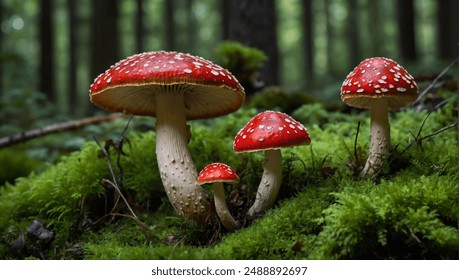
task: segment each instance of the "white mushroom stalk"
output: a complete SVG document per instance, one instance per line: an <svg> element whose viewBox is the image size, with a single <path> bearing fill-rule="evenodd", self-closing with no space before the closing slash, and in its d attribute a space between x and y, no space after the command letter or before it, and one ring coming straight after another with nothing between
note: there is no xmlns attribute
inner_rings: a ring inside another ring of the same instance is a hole
<svg viewBox="0 0 459 280"><path fill-rule="evenodd" d="M214 191L214 202L216 211L219 218L221 222L226 229L230 231L233 231L239 228L240 228L240 223L234 219L229 210L226 203L225 193L224 191L223 182L215 182L213 183Z"/></svg>
<svg viewBox="0 0 459 280"><path fill-rule="evenodd" d="M369 156L363 169L360 175L367 176L371 176L380 175L384 164L390 152L390 128L388 120L388 109L396 109L408 106L416 100L419 93L419 90L414 79L401 65L390 59L382 57L372 57L364 60L360 63L348 74L341 87L341 97L344 103L353 107L371 110L371 123L370 146Z"/></svg>
<svg viewBox="0 0 459 280"><path fill-rule="evenodd" d="M255 200L253 204L247 212L247 217L253 217L257 214L262 213L273 206L277 198L281 183L282 179L282 159L281 152L278 148L274 150L265 150L265 157L263 165L263 174L258 187Z"/></svg>
<svg viewBox="0 0 459 280"><path fill-rule="evenodd" d="M224 227L230 231L234 231L240 227L240 223L233 218L228 208L226 203L225 192L223 187L223 183L235 183L239 182L239 178L236 173L234 169L227 165L222 163L213 163L208 165L202 169L198 176L198 180L199 184L213 184L214 192L214 202L216 211L219 218Z"/></svg>
<svg viewBox="0 0 459 280"><path fill-rule="evenodd" d="M366 163L362 171L362 175L374 175L381 171L386 159L389 155L390 151L390 127L388 119L388 108L386 100L382 99L383 100L378 100L379 105L372 107L371 112L370 146L369 153Z"/></svg>
<svg viewBox="0 0 459 280"><path fill-rule="evenodd" d="M306 128L301 124L286 114L274 111L265 111L258 114L249 121L237 134L233 143L233 149L237 152L246 152L265 151L265 159L263 165L263 174L257 190L255 201L248 211L247 216L252 218L260 214L264 214L269 208L273 206L277 198L282 179L282 157L280 149L282 148L309 144L311 140Z"/></svg>
<svg viewBox="0 0 459 280"><path fill-rule="evenodd" d="M190 218L195 221L200 225L209 223L212 215L211 207L206 193L197 182L197 172L187 146L188 141L183 92L179 93L176 92L172 93L165 91L162 93L157 93L156 98L156 153L158 166L163 184L169 199L177 214ZM171 87L170 90L176 90Z"/></svg>

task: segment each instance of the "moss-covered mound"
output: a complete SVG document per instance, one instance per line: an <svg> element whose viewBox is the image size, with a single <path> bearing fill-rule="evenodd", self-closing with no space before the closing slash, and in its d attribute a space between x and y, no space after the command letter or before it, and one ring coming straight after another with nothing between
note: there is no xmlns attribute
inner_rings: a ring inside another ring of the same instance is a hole
<svg viewBox="0 0 459 280"><path fill-rule="evenodd" d="M244 214L251 203L262 172L263 153L235 154L232 150L232 141L235 134L257 112L253 109L243 109L231 115L212 120L191 122L192 134L190 149L198 170L212 162L221 161L236 168L241 180L238 186L227 186L228 202L232 212L245 226L230 234L220 227L198 229L173 213L162 188L154 154L155 138L154 132L140 133L128 132L122 149L124 154L110 146L111 163L116 179L128 203L142 223L136 220L110 184L101 183L102 179L113 181L106 159L95 142L89 142L81 150L70 155L42 172L0 187L0 259L41 258L62 259L453 259L458 257L458 167L457 130L453 128L431 136L427 136L455 122L452 101L430 114L425 110L418 112L412 109L392 114L390 118L393 150L389 163L379 178L360 178L356 175L367 153L369 121L367 112L348 114L327 111L318 104L305 105L294 111L293 116L308 128L313 142L308 146L296 147L283 150L283 182L277 205L264 216L252 221L244 220ZM44 225L32 231L30 226L35 219ZM361 122L358 140L354 145L358 122Z"/></svg>

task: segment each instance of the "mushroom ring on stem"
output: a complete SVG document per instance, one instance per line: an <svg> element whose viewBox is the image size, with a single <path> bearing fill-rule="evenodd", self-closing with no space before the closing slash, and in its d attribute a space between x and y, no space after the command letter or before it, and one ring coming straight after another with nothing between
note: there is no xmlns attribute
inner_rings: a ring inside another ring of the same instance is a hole
<svg viewBox="0 0 459 280"><path fill-rule="evenodd" d="M388 118L388 111L392 108L402 108L410 105L418 98L419 90L414 78L401 66L393 60L382 57L373 57L363 61L350 72L344 81L341 88L341 97L344 103L353 107L367 109L371 109L370 151L365 165L362 171L362 175L376 175L381 171L384 163L384 159L389 155L390 147L390 128Z"/></svg>
<svg viewBox="0 0 459 280"><path fill-rule="evenodd" d="M207 194L199 185L197 181L197 171L188 149L189 132L187 128L186 120L209 118L227 114L237 110L243 104L245 97L244 90L235 77L227 70L205 59L182 53L158 51L137 54L120 61L96 78L89 91L90 100L99 107L112 111L119 111L126 114L156 117L156 153L161 179L169 199L177 214L194 220L200 226L204 226L215 219Z"/></svg>
<svg viewBox="0 0 459 280"><path fill-rule="evenodd" d="M240 227L240 223L233 218L227 206L223 183L229 183L233 184L239 182L239 178L236 173L234 169L227 165L222 163L213 163L208 165L202 169L198 176L198 180L199 184L213 184L214 192L214 202L217 214L225 228L230 231L234 231Z"/></svg>
<svg viewBox="0 0 459 280"><path fill-rule="evenodd" d="M249 121L238 133L235 138L233 145L233 149L237 152L246 152L265 151L265 158L263 166L263 174L257 190L255 201L247 213L247 216L251 218L258 214L262 214L268 209L273 206L278 194L281 183L282 175L282 161L281 148L302 145L307 145L311 142L307 129L301 124L286 114L280 112L270 111L266 111L258 114Z"/></svg>

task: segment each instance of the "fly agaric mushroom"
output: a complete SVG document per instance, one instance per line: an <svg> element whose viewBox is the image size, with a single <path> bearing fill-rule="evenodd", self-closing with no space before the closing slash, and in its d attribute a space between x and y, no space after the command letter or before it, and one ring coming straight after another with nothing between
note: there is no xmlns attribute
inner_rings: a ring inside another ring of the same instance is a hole
<svg viewBox="0 0 459 280"><path fill-rule="evenodd" d="M239 182L239 178L236 173L234 169L227 165L222 163L213 163L208 165L202 169L198 176L198 181L200 185L209 183L213 184L214 192L214 201L217 214L225 228L229 230L229 231L233 231L240 227L239 222L234 219L231 214L227 206L226 201L223 185L223 183L235 183Z"/></svg>
<svg viewBox="0 0 459 280"><path fill-rule="evenodd" d="M370 149L368 158L362 171L362 175L374 175L379 173L386 157L388 156L390 147L390 128L388 118L388 110L391 108L402 108L410 105L417 99L419 92L417 85L414 79L404 68L394 61L390 59L382 57L374 57L365 60L355 67L353 71L348 74L341 87L341 97L344 103L353 107L367 109L371 109L371 118Z"/></svg>
<svg viewBox="0 0 459 280"><path fill-rule="evenodd" d="M158 51L138 54L132 56L118 62L96 78L90 88L90 100L99 107L112 111L120 111L126 114L156 116L156 154L161 178L168 197L177 214L190 218L201 226L208 224L213 213L206 193L197 182L197 172L187 146L188 141L186 120L209 118L230 113L238 109L244 103L245 95L244 90L235 77L225 69L205 59L182 53Z"/></svg>
<svg viewBox="0 0 459 280"><path fill-rule="evenodd" d="M273 205L277 197L281 183L282 173L282 157L280 148L302 145L308 145L311 140L307 130L303 125L284 113L272 111L266 111L258 114L249 121L244 128L239 131L235 138L233 145L234 152L246 152L265 151L265 157L263 167L263 174L257 190L255 201L247 213L247 217L254 217L255 215L263 213Z"/></svg>

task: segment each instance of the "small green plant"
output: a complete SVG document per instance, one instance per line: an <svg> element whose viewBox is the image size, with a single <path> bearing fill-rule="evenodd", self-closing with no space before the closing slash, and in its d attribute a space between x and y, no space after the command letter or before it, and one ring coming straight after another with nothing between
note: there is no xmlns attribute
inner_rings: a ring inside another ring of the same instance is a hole
<svg viewBox="0 0 459 280"><path fill-rule="evenodd" d="M232 74L236 76L245 89L247 94L249 95L258 89L259 85L256 83L260 83L259 78L259 72L267 58L267 56L259 49L246 46L238 42L232 41L225 41L218 45L215 51L220 61L221 66L229 70Z"/></svg>

